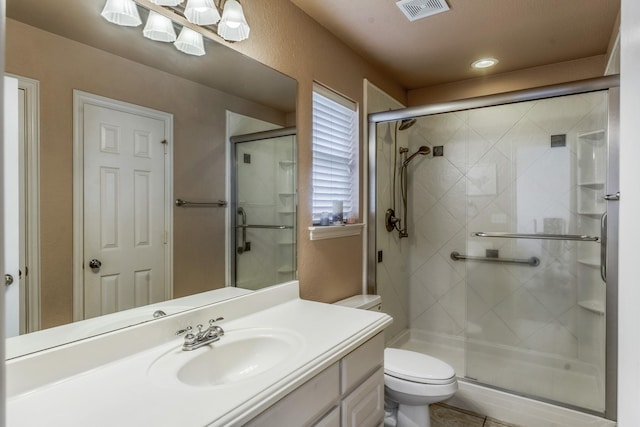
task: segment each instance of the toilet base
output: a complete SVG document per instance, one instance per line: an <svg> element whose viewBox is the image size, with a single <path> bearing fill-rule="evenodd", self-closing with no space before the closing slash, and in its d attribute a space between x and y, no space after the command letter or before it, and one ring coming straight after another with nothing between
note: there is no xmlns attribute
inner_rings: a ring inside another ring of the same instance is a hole
<svg viewBox="0 0 640 427"><path fill-rule="evenodd" d="M429 405L416 405L416 406L400 404L397 411L397 427L431 427Z"/></svg>

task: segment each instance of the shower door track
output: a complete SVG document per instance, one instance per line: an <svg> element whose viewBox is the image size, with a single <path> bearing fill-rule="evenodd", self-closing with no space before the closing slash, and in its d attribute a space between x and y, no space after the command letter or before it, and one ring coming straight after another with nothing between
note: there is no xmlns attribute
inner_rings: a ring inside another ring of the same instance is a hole
<svg viewBox="0 0 640 427"><path fill-rule="evenodd" d="M589 409L587 409L577 406L538 396L516 391L509 389L484 383L474 378L468 377L457 377L458 381L467 383L493 390L524 398L529 399L567 409L599 417L605 417L605 413Z"/></svg>
<svg viewBox="0 0 640 427"><path fill-rule="evenodd" d="M376 226L377 222L376 207L376 167L377 163L376 136L377 124L440 114L558 97L605 90L609 90L609 156L619 158L619 97L620 75L607 76L522 90L412 107L368 114L368 222L368 240L366 273L367 293L377 294L376 278L377 246ZM606 288L606 362L605 413L603 414L557 402L552 402L557 406L578 410L585 413L593 413L615 421L617 417L617 301L618 297L617 280L617 270L608 273L608 284ZM617 167L609 172L608 180L617 183L619 171ZM617 259L617 239L610 242L614 250L609 249L610 257ZM607 210L615 213L617 218L618 206L608 205ZM542 398L534 396L537 401L546 401ZM480 385L495 388L489 385L478 383ZM518 395L518 393L508 390L511 394ZM614 228L617 236L617 223ZM608 285L614 282L615 286Z"/></svg>

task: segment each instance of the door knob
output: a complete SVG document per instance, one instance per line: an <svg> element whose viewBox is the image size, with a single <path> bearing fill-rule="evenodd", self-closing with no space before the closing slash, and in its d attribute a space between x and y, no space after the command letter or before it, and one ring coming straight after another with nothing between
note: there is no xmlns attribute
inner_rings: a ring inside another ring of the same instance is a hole
<svg viewBox="0 0 640 427"><path fill-rule="evenodd" d="M89 267L91 268L92 272L96 273L99 271L102 264L101 261L100 261L96 259L93 259L89 261Z"/></svg>
<svg viewBox="0 0 640 427"><path fill-rule="evenodd" d="M13 276L10 274L5 274L5 286L9 286L9 285L13 284L14 280Z"/></svg>

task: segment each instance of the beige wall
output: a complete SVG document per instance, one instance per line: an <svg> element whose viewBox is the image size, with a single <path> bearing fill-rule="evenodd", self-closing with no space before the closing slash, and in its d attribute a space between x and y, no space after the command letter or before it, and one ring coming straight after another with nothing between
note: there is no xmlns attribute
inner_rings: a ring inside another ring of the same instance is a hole
<svg viewBox="0 0 640 427"><path fill-rule="evenodd" d="M526 89L586 79L603 76L606 64L606 55L597 56L531 68L507 73L498 74L413 90L408 92L408 105L413 106L474 97Z"/></svg>
<svg viewBox="0 0 640 427"><path fill-rule="evenodd" d="M362 284L362 236L310 242L307 228L311 223L311 93L313 80L318 81L363 105L362 79L366 78L382 90L402 102L407 101L407 95L402 87L381 73L287 0L258 1L248 0L242 3L251 26L251 37L246 41L229 46L297 80L299 92L297 110L299 172L298 223L299 227L298 266L303 298L331 302L360 292ZM412 91L408 95L409 105L488 94L591 77L602 74L605 60L602 56L494 76ZM207 109L189 107L193 100L200 102L210 93L237 103L237 99L163 73L158 73L159 84L145 81L142 85L130 78L146 67L109 55L120 67L137 71L115 73L119 86L118 93L109 96L131 102L141 103L138 96L146 98L145 105L168 112L185 111L190 118L198 121L202 130L223 125L223 118L217 114L223 107L210 103ZM216 176L223 172L223 153L218 146L203 142L202 137L193 138L187 129L178 130L180 120L176 116L175 195L181 197L218 197L222 190ZM190 244L199 236L208 234L211 226L195 227L190 225L205 223L204 212L195 210L177 210L175 214L175 237L176 266L174 276L189 283L205 283L207 278L217 286L223 278L223 247L213 243L213 239L203 246ZM71 231L71 221L68 215L58 212L54 207L64 202L70 214L71 168L57 166L71 151L71 116L42 126L42 135L59 126L66 127L67 137L61 137L64 149L50 148L52 159L42 167L50 175L54 169L63 183L60 190L47 192L42 198L43 209L56 225L42 230L53 245L71 251L70 240L55 238ZM52 53L47 56L67 58L58 61L58 70L43 70L41 59L20 55L22 48L9 44L8 49L9 71L19 73L19 69L11 70L11 61L23 66L36 66L43 75L55 73L57 80L68 74L76 74L79 78L104 71L92 61L75 62L68 51ZM62 268L57 257L43 264L43 272L56 280L66 280L70 289L70 260ZM85 91L103 94L108 79L102 82L83 81ZM63 297L42 295L55 306L70 304L70 293ZM266 120L278 121L267 112L249 113L237 106L236 111ZM66 95L59 91L45 95L51 104L65 97L70 101L70 89ZM176 93L188 93L194 98L178 105L173 103ZM79 45L83 49L90 50L93 56L104 58L105 53ZM199 148L179 149L177 144L194 144ZM158 87L167 88L168 93L155 93ZM366 210L361 201L360 211L363 218ZM176 296L187 294L177 290ZM17 24L10 21L10 30Z"/></svg>
<svg viewBox="0 0 640 427"><path fill-rule="evenodd" d="M225 132L226 109L274 123L287 124L286 114L250 103L244 100L34 28L9 19L7 25L6 71L40 81L41 213L41 269L42 327L49 327L70 322L72 318L72 158L73 128L72 111L73 89L79 90L171 113L174 117L174 196L186 199L225 199ZM225 286L225 209L175 209L174 214L174 296L178 297Z"/></svg>
<svg viewBox="0 0 640 427"><path fill-rule="evenodd" d="M362 292L362 236L316 241L310 241L308 228L311 224L311 127L312 115L311 104L312 82L315 80L343 94L359 103L362 115L363 91L363 79L367 78L374 84L397 99L404 101L405 94L402 88L359 57L344 44L287 0L274 0L266 1L251 0L243 2L243 8L251 26L251 36L247 41L231 45L236 49L298 80L298 99L297 110L299 175L298 190L298 242L298 267L302 298L330 302ZM361 201L360 217L366 213Z"/></svg>

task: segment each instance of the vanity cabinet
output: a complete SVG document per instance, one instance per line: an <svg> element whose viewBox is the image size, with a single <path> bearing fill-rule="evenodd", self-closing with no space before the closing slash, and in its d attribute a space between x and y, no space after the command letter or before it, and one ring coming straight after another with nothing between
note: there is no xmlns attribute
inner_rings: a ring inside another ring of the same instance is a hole
<svg viewBox="0 0 640 427"><path fill-rule="evenodd" d="M279 401L247 424L252 427L279 427L285 425L327 427L363 427L383 425L384 411L384 377L383 373L384 335L380 333L314 377Z"/></svg>

